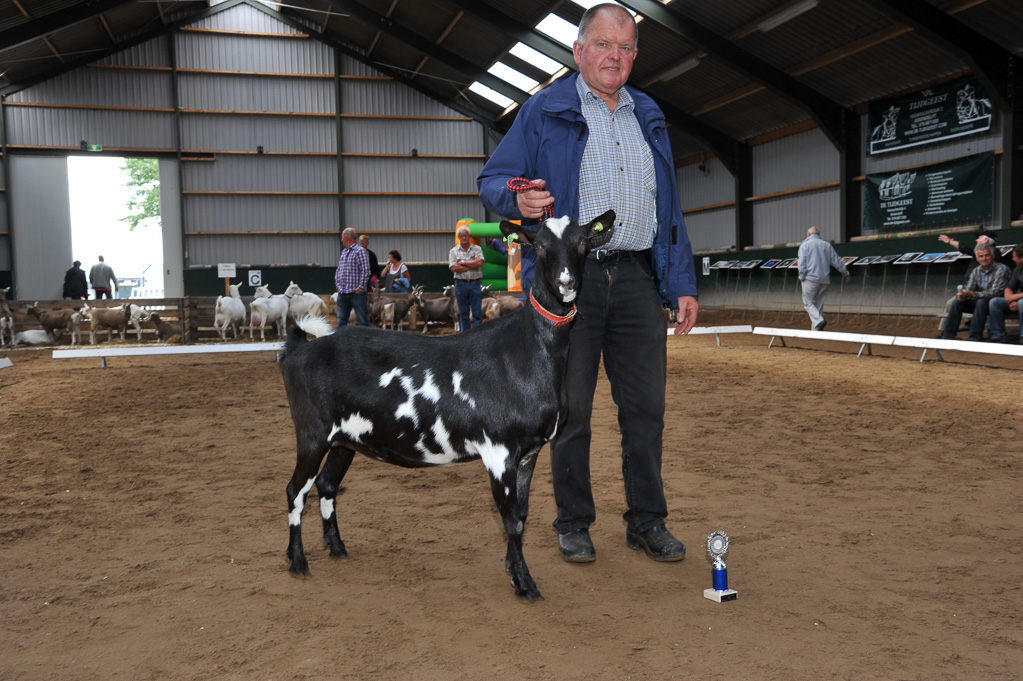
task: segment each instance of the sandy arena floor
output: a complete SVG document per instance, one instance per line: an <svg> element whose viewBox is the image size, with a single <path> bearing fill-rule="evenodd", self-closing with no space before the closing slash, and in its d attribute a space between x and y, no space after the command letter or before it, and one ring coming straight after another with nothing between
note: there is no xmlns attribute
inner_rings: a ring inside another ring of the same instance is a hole
<svg viewBox="0 0 1023 681"><path fill-rule="evenodd" d="M0 374L0 679L92 680L129 679L406 679L418 681L501 679L943 680L1023 678L1023 425L1023 361L955 352L920 364L918 351L887 348L857 359L855 345L807 341L767 349L768 338L745 336L671 338L664 476L671 514L668 525L690 548L684 563L660 565L625 547L617 425L606 382L599 386L593 459L599 518L592 531L599 559L592 565L568 565L556 553L547 450L536 467L525 555L545 600L531 607L515 599L503 569L505 544L482 464L409 471L357 457L339 502L341 532L352 557L332 561L320 543L314 491L304 517L312 578L296 580L287 574L285 486L294 465L293 430L279 373L271 353L114 359L102 370L98 360L52 360L49 350L0 351L15 363ZM711 580L704 539L716 528L730 533L729 576L739 600L718 605L702 597ZM828 328L933 336L934 320L835 319ZM706 313L700 322L804 326L804 316Z"/></svg>

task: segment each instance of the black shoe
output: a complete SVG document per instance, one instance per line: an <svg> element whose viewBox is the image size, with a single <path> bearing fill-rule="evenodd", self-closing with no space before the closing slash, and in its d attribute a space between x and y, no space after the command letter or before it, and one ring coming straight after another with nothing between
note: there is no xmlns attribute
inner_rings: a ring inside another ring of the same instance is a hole
<svg viewBox="0 0 1023 681"><path fill-rule="evenodd" d="M982 342L985 340L981 337L975 336L968 336L966 340L972 342Z"/></svg>
<svg viewBox="0 0 1023 681"><path fill-rule="evenodd" d="M994 338L989 337L987 342L1001 344L1006 344L1010 341L1005 337L1000 337Z"/></svg>
<svg viewBox="0 0 1023 681"><path fill-rule="evenodd" d="M565 561L573 563L590 563L595 561L595 550L587 529L584 528L558 534L558 543L561 555Z"/></svg>
<svg viewBox="0 0 1023 681"><path fill-rule="evenodd" d="M827 324L827 320L822 320L818 325L814 326L813 330L819 331L823 331L825 328Z"/></svg>
<svg viewBox="0 0 1023 681"><path fill-rule="evenodd" d="M684 560L686 551L684 544L678 540L662 525L657 525L643 532L635 532L627 529L626 537L627 545L631 548L644 551L648 557L656 561L665 562L672 562Z"/></svg>

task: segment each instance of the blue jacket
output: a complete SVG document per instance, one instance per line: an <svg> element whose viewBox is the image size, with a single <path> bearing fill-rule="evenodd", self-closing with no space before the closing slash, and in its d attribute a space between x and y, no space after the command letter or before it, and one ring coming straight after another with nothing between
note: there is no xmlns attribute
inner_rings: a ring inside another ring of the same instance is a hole
<svg viewBox="0 0 1023 681"><path fill-rule="evenodd" d="M588 132L576 88L577 71L560 79L525 102L512 126L477 178L480 200L488 209L507 218L521 218L513 191L507 190L506 181L516 177L547 180L545 189L555 197L554 216L579 217L579 173ZM651 262L661 303L677 307L679 295L697 296L695 265L680 206L672 156L663 113L649 97L630 86L629 91L635 102L635 115L651 149L656 171L657 193L656 205L658 226L651 252Z"/></svg>

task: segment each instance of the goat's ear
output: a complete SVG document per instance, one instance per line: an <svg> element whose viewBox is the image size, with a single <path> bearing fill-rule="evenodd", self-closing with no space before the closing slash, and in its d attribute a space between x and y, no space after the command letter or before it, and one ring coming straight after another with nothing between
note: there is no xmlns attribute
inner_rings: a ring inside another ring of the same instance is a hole
<svg viewBox="0 0 1023 681"><path fill-rule="evenodd" d="M614 222L616 218L615 212L609 210L586 225L587 233L587 248L591 250L600 248L608 243L614 231Z"/></svg>
<svg viewBox="0 0 1023 681"><path fill-rule="evenodd" d="M500 224L500 231L506 236L513 236L513 240L519 243L531 245L536 232L533 230L528 230L521 226L508 221L502 221Z"/></svg>

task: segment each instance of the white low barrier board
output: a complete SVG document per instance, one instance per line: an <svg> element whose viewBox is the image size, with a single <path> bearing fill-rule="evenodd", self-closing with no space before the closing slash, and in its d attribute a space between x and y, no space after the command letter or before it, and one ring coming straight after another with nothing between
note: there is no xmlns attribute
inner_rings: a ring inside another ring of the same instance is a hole
<svg viewBox="0 0 1023 681"><path fill-rule="evenodd" d="M877 345L922 348L923 352L920 361L924 361L928 349L934 351L940 361L944 361L939 350L946 350L1014 356L1023 356L1023 346L958 340L934 339L851 333L761 327L757 327L752 331L756 335L773 336L768 348L773 345L775 339L780 339L783 346L785 337L853 342L861 344L859 356L865 348L870 352L870 345Z"/></svg>
<svg viewBox="0 0 1023 681"><path fill-rule="evenodd" d="M96 357L101 358L101 366L106 367L106 357L116 357L158 355L206 354L271 351L279 353L284 347L284 342L262 342L258 343L218 345L191 345L157 346L147 347L143 346L133 347L104 348L100 347L82 349L60 350L53 350L53 359L83 358Z"/></svg>
<svg viewBox="0 0 1023 681"><path fill-rule="evenodd" d="M858 358L866 348L868 355L872 354L871 345L892 345L896 337L889 335L880 335L807 330L803 329L789 329L765 327L757 327L752 331L756 335L773 336L768 347L772 347L775 339L780 339L783 346L785 346L784 337L801 338L860 343L861 345Z"/></svg>
<svg viewBox="0 0 1023 681"><path fill-rule="evenodd" d="M752 325L735 325L731 326L701 327L693 327L687 335L692 335L715 334L717 345L721 346L720 334L727 333L752 333L753 329ZM675 336L674 327L669 327L667 330L667 336Z"/></svg>
<svg viewBox="0 0 1023 681"><path fill-rule="evenodd" d="M924 361L928 350L933 350L939 359L944 361L940 353L941 350L949 350L967 352L994 354L1013 356L1023 356L1023 346L948 339L932 339L909 337L896 337L893 343L894 346L920 348L924 349L920 361Z"/></svg>

